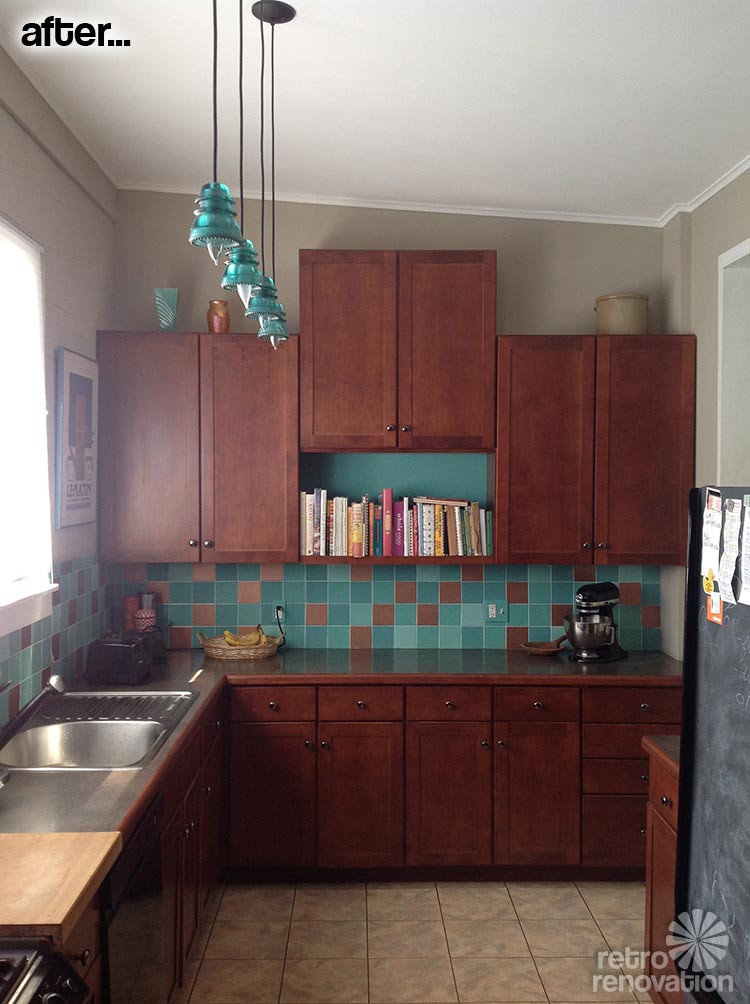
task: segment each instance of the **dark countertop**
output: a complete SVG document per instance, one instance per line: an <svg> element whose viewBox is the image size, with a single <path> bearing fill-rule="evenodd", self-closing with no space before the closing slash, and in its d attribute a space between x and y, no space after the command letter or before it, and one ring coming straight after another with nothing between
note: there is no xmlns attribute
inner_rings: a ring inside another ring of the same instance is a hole
<svg viewBox="0 0 750 1004"><path fill-rule="evenodd" d="M440 674L442 682L501 684L535 681L564 685L619 685L660 684L679 687L683 664L659 653L631 653L626 660L596 668L570 662L564 654L538 658L525 653L490 650L305 650L283 651L267 661L238 663L204 659L202 651L172 652L166 665L155 667L151 679L137 690L189 689L198 696L154 759L140 770L101 772L11 772L10 782L0 790L0 832L70 832L111 831L123 828L123 822L136 802L153 783L169 758L181 748L196 716L222 687L226 678L233 682L297 682L302 678L311 683L341 683L359 680L374 682L378 676L392 682L418 682L418 674Z"/></svg>
<svg viewBox="0 0 750 1004"><path fill-rule="evenodd" d="M680 747L680 736L673 736L651 735L643 738L642 746L646 752L664 765L666 769L675 775L679 775Z"/></svg>

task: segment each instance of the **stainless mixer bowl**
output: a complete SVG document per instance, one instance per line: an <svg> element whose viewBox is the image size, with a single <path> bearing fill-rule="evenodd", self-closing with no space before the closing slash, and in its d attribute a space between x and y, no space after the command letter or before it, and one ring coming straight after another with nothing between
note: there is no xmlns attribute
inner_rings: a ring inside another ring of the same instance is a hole
<svg viewBox="0 0 750 1004"><path fill-rule="evenodd" d="M564 622L567 638L577 651L590 651L613 643L615 639L614 627L610 618L599 614L585 614L583 615L565 615Z"/></svg>

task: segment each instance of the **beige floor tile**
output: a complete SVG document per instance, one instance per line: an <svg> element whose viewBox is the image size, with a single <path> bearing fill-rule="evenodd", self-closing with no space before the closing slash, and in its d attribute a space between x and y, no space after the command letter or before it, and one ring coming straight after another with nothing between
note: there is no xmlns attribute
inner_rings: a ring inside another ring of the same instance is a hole
<svg viewBox="0 0 750 1004"><path fill-rule="evenodd" d="M191 1004L277 1004L282 975L283 964L282 960L234 960L229 963L224 960L203 960L190 998Z"/></svg>
<svg viewBox="0 0 750 1004"><path fill-rule="evenodd" d="M446 920L445 927L447 934L450 954L453 958L470 957L476 958L521 957L530 955L529 949L520 924L517 920L476 921Z"/></svg>
<svg viewBox="0 0 750 1004"><path fill-rule="evenodd" d="M295 921L291 925L287 954L287 958L334 959L367 959L367 927L365 921Z"/></svg>
<svg viewBox="0 0 750 1004"><path fill-rule="evenodd" d="M366 921L366 893L364 884L345 884L300 884L297 888L294 907L293 921Z"/></svg>
<svg viewBox="0 0 750 1004"><path fill-rule="evenodd" d="M221 885L214 886L204 907L203 915L206 921L212 922L216 917L224 892L225 886Z"/></svg>
<svg viewBox="0 0 750 1004"><path fill-rule="evenodd" d="M368 995L367 972L367 961L363 959L288 959L285 965L281 994L281 1004L365 1004Z"/></svg>
<svg viewBox="0 0 750 1004"><path fill-rule="evenodd" d="M447 958L448 950L442 921L369 921L368 926L368 953L370 958Z"/></svg>
<svg viewBox="0 0 750 1004"><path fill-rule="evenodd" d="M207 944L209 940L213 926L212 922L205 922L195 937L192 945L188 954L189 961L199 961L203 958Z"/></svg>
<svg viewBox="0 0 750 1004"><path fill-rule="evenodd" d="M593 920L522 920L522 927L534 957L576 957L591 956L598 952L608 950L608 945L603 935Z"/></svg>
<svg viewBox="0 0 750 1004"><path fill-rule="evenodd" d="M453 966L460 1004L496 1004L546 1001L544 990L532 958L508 958L504 959L474 958L453 958Z"/></svg>
<svg viewBox="0 0 750 1004"><path fill-rule="evenodd" d="M442 913L445 920L484 920L515 919L515 913L505 884L492 882L479 883L438 883L438 892Z"/></svg>
<svg viewBox="0 0 750 1004"><path fill-rule="evenodd" d="M220 921L238 921L242 922L290 920L294 893L294 884L247 884L227 886L218 911L216 919Z"/></svg>
<svg viewBox="0 0 750 1004"><path fill-rule="evenodd" d="M508 883L508 889L518 917L522 920L559 920L590 919L591 915L574 883L515 883Z"/></svg>
<svg viewBox="0 0 750 1004"><path fill-rule="evenodd" d="M284 959L289 929L289 923L284 921L234 922L217 921L214 925L205 953L205 959Z"/></svg>
<svg viewBox="0 0 750 1004"><path fill-rule="evenodd" d="M368 921L405 920L425 920L440 921L441 917L435 884L407 883L374 883L367 886L367 913Z"/></svg>
<svg viewBox="0 0 750 1004"><path fill-rule="evenodd" d="M594 982L597 977L612 975L621 976L619 970L609 968L605 965L600 968L595 958L535 958L549 1000L555 1004L563 1002L635 1001L634 995L627 989L609 991Z"/></svg>
<svg viewBox="0 0 750 1004"><path fill-rule="evenodd" d="M200 962L196 961L188 961L185 966L183 977L183 986L175 989L170 999L170 1004L187 1004L190 998L200 967ZM162 966L161 981L161 992L157 1000L162 1003L164 999L164 973ZM139 1004L141 1004L142 998L139 998ZM142 1004L146 1004L145 999Z"/></svg>
<svg viewBox="0 0 750 1004"><path fill-rule="evenodd" d="M416 1004L416 1002L432 1002L432 1004L455 1004L456 1000L455 986L450 963L447 957L443 959L369 959L369 987L371 1004Z"/></svg>
<svg viewBox="0 0 750 1004"><path fill-rule="evenodd" d="M628 949L632 952L644 952L644 928L645 918L638 919L604 919L598 921L598 925L605 937L611 949L618 952L624 952Z"/></svg>
<svg viewBox="0 0 750 1004"><path fill-rule="evenodd" d="M588 906L597 921L611 919L627 919L642 920L645 914L645 886L640 883L604 883L578 883L578 887Z"/></svg>

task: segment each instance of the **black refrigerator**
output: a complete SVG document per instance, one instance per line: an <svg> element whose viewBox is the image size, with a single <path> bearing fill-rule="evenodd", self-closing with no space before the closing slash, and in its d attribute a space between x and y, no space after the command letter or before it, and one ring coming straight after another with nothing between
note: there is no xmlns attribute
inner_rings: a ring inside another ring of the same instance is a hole
<svg viewBox="0 0 750 1004"><path fill-rule="evenodd" d="M695 488L691 493L686 596L683 727L680 763L680 792L675 903L676 937L685 943L676 947L687 989L686 1004L748 1004L750 1000L750 487L724 487Z"/></svg>

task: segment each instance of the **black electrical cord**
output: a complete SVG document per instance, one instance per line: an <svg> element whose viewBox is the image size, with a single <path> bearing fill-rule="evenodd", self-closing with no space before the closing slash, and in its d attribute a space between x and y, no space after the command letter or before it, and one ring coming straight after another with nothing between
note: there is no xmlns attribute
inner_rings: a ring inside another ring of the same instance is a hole
<svg viewBox="0 0 750 1004"><path fill-rule="evenodd" d="M244 57L244 27L243 6L244 0L239 0L239 130L239 175L240 197L240 228L244 238L244 83L243 79Z"/></svg>
<svg viewBox="0 0 750 1004"><path fill-rule="evenodd" d="M218 179L218 101L217 97L218 75L218 25L217 0L213 0L213 179L215 184Z"/></svg>
<svg viewBox="0 0 750 1004"><path fill-rule="evenodd" d="M261 52L260 71L260 160L261 194L261 265L263 274L266 275L265 260L265 177L264 154L264 92L265 58L264 15L264 0L261 0L260 15Z"/></svg>
<svg viewBox="0 0 750 1004"><path fill-rule="evenodd" d="M275 193L275 72L274 61L275 25L272 21L271 27L270 78L270 109L271 131L271 224L272 237L271 272L275 282L276 274L275 264L276 256L276 216Z"/></svg>

